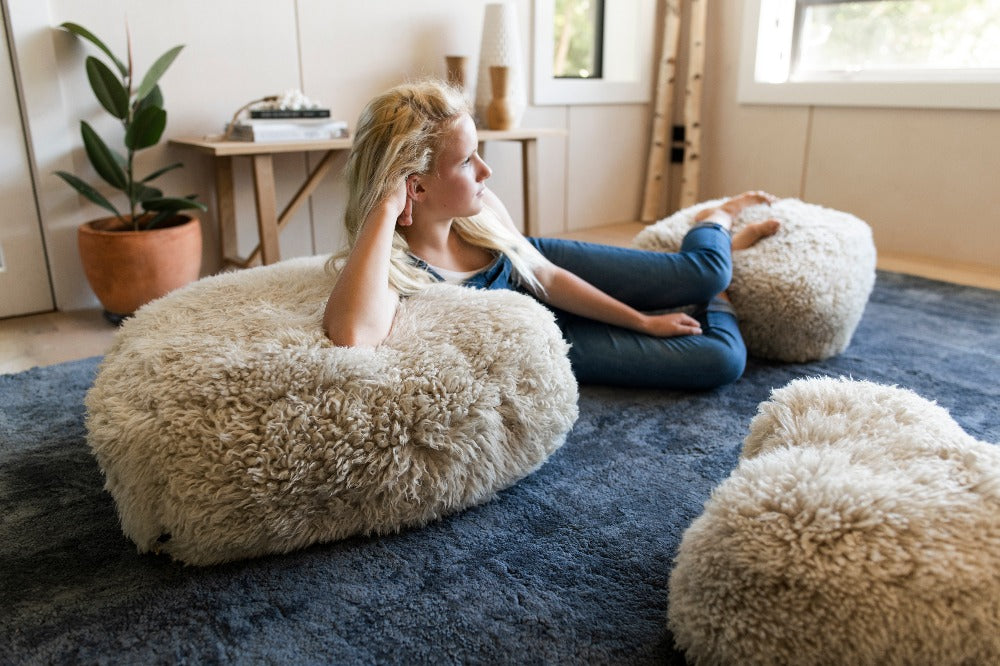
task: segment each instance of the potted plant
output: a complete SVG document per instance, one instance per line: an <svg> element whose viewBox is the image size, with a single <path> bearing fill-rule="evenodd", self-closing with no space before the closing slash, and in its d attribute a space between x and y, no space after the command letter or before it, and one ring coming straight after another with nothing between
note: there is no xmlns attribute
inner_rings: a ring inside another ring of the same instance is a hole
<svg viewBox="0 0 1000 666"><path fill-rule="evenodd" d="M128 57L126 65L98 38L80 25L67 22L60 27L90 42L106 55L114 69L96 56L86 57L85 68L90 86L101 106L122 124L124 153L111 149L85 120L80 122L83 144L88 158L96 173L109 185L123 194L123 205L117 207L97 189L71 173L57 170L56 174L87 199L111 212L113 216L87 222L79 227L78 242L84 271L109 320L117 324L144 304L198 278L201 264L201 231L198 217L180 212L206 209L194 196L168 197L149 183L183 164L174 163L140 177L136 172L136 153L157 144L162 136L166 123L163 97L158 82L183 47L176 46L159 57L140 81L134 73L130 34L126 29Z"/></svg>

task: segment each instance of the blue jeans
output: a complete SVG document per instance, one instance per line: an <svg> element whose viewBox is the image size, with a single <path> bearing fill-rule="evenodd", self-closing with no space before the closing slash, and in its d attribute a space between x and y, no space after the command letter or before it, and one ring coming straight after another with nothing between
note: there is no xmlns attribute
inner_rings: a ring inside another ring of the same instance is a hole
<svg viewBox="0 0 1000 666"><path fill-rule="evenodd" d="M547 238L528 238L530 242L551 262L570 271L608 294L640 311L653 312L694 305L690 314L700 322L703 334L661 338L588 319L551 307L565 339L572 344L569 355L574 372L579 382L670 389L709 389L735 381L742 375L746 360L746 351L735 314L729 303L716 297L728 286L731 276L731 240L728 232L715 224L703 224L689 230L678 253L666 253Z"/></svg>

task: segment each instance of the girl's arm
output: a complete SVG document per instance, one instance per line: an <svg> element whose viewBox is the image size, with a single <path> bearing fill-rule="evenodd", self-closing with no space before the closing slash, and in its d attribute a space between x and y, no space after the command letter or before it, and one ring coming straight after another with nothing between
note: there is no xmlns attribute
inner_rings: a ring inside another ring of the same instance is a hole
<svg viewBox="0 0 1000 666"><path fill-rule="evenodd" d="M323 323L325 333L335 345L375 347L388 336L399 301L399 294L388 285L391 247L396 224L410 224L410 201L406 195L405 181L401 180L399 187L375 207L365 220L328 300L324 314Z"/></svg>
<svg viewBox="0 0 1000 666"><path fill-rule="evenodd" d="M547 261L535 269L535 275L545 291L537 296L550 305L584 317L658 337L698 334L702 332L699 321L683 313L673 313L654 315L644 314L607 294L570 272ZM484 195L484 200L511 230L519 234L508 212L499 199L488 189Z"/></svg>
<svg viewBox="0 0 1000 666"><path fill-rule="evenodd" d="M694 335L702 333L700 322L685 313L672 313L651 315L640 312L600 290L569 271L550 263L535 273L546 292L539 297L549 304L561 309L584 317L658 337L668 337L682 335Z"/></svg>

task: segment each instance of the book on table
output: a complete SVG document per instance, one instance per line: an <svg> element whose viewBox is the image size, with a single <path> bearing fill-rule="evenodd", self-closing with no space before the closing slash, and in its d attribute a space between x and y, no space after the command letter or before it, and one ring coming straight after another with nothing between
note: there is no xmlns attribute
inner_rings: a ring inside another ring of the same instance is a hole
<svg viewBox="0 0 1000 666"><path fill-rule="evenodd" d="M236 140L264 142L273 141L329 140L330 139L348 137L348 127L346 121L338 121L327 118L262 119L261 119L250 119L239 120L232 129L231 138Z"/></svg>
<svg viewBox="0 0 1000 666"><path fill-rule="evenodd" d="M329 109L312 108L314 109L250 109L250 119L290 119L313 118L329 118L331 114Z"/></svg>

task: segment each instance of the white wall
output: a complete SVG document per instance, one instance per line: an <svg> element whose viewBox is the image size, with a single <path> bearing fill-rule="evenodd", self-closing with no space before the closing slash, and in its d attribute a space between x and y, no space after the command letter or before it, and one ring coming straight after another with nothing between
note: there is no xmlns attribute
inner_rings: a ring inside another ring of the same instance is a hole
<svg viewBox="0 0 1000 666"><path fill-rule="evenodd" d="M23 133L21 117L5 31L0 31L0 143L5 148L0 155L0 317L50 310L53 304L46 266L40 223L35 204L26 143Z"/></svg>
<svg viewBox="0 0 1000 666"><path fill-rule="evenodd" d="M65 20L82 23L123 54L125 16L131 25L135 61L142 72L169 47L181 43L187 46L162 81L169 116L166 138L218 133L238 106L263 95L296 88L332 107L333 114L354 123L366 99L405 78L444 74L444 54L466 54L475 73L485 0L357 1L351 0L176 0L154 3L147 0L7 0L30 125L40 209L57 308L67 310L97 305L82 273L76 251L76 226L103 214L51 174L57 169L91 174L79 137L79 119L92 120L102 132L115 129L90 93L82 67L90 47L55 27ZM850 211L872 224L880 254L893 253L974 264L1000 272L1000 196L993 182L1000 169L1000 124L996 112L982 112L746 106L735 101L743 4L738 0L713 0L709 7L703 113L702 200L757 187ZM649 105L597 106L528 106L523 125L567 129L567 138L543 138L539 145L540 230L549 234L638 219L649 133ZM281 234L282 257L328 252L340 247L344 191L338 176L330 176ZM208 158L169 147L165 142L141 155L149 169L181 159L187 167L162 179L167 191L199 194L211 209L203 216L205 243L203 273L213 273L219 265L212 174ZM514 145L488 143L486 156L494 171L492 183L518 222L522 211L519 152ZM240 249L245 255L255 243L254 215L248 166L236 161ZM307 170L306 156L288 156L277 160L279 207L291 197ZM532 0L512 0L519 13L523 62L530 67Z"/></svg>
<svg viewBox="0 0 1000 666"><path fill-rule="evenodd" d="M918 264L957 264L991 276L1000 276L1000 188L996 187L1000 170L1000 111L742 105L736 98L743 4L740 0L715 0L709 5L703 126L705 141L702 168L702 199L758 188L851 212L870 223L880 257L907 258Z"/></svg>
<svg viewBox="0 0 1000 666"><path fill-rule="evenodd" d="M405 78L444 74L444 54L468 54L470 77L475 77L485 0L382 0L364 3L351 0L173 0L169 3L129 0L82 3L75 0L8 0L35 150L41 215L47 243L57 308L69 310L97 305L81 271L74 242L78 224L104 214L51 174L58 168L93 177L79 138L79 119L89 119L102 134L116 129L90 93L82 63L91 48L55 26L67 20L82 24L104 40L119 56L125 53L124 19L129 18L136 66L143 73L157 56L178 43L186 46L161 82L169 117L165 138L217 134L239 106L257 97L296 88L331 107L334 115L354 123L365 101ZM578 107L528 107L522 125L567 129L568 137L545 137L539 141L540 230L548 234L637 218L644 166L648 123L645 105ZM283 258L331 251L341 246L344 190L338 174L344 159L280 235ZM218 236L214 211L213 174L208 158L165 145L166 141L140 155L149 169L181 159L186 167L159 180L167 192L198 193L211 210L203 216L205 243L203 273L212 273L218 268ZM520 153L516 144L490 143L485 151L494 173L491 186L504 199L516 221L521 222ZM246 254L256 244L254 212L248 164L236 160L240 252ZM279 208L291 198L315 157L286 156L277 160ZM519 14L523 63L530 67L531 0L513 0Z"/></svg>

